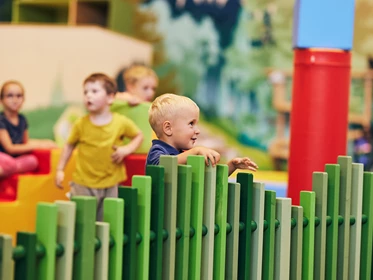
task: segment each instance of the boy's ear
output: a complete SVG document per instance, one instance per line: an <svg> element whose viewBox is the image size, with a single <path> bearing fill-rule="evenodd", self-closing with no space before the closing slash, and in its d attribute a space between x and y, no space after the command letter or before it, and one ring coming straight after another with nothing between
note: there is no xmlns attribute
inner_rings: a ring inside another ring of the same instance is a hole
<svg viewBox="0 0 373 280"><path fill-rule="evenodd" d="M109 93L108 96L108 104L111 105L112 105L113 101L114 103L115 98L115 94L113 93Z"/></svg>
<svg viewBox="0 0 373 280"><path fill-rule="evenodd" d="M163 127L162 128L164 133L168 136L172 136L172 127L170 121L166 121L163 123Z"/></svg>

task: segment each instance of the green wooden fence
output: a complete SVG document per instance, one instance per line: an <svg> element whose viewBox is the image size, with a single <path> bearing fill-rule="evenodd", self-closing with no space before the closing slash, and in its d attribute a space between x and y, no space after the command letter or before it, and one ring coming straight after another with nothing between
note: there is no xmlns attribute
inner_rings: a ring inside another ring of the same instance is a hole
<svg viewBox="0 0 373 280"><path fill-rule="evenodd" d="M146 176L134 176L131 187L120 187L119 198L109 198L104 200L104 222L95 222L96 199L91 197L75 197L70 201L40 202L37 207L36 233L18 232L15 248L9 235L0 234L0 280L20 279L36 280L102 279L157 280L180 279L220 279L371 279L373 227L373 173L363 171L363 165L350 162L352 158L340 156L336 164L326 164L324 172L314 172L312 190L300 192L300 206L292 206L290 198L276 198L275 192L265 190L264 183L254 182L252 173L239 173L235 182L228 181L228 166L206 167L202 156L190 156L186 165L178 165L176 157L164 155L159 166L147 166Z"/></svg>

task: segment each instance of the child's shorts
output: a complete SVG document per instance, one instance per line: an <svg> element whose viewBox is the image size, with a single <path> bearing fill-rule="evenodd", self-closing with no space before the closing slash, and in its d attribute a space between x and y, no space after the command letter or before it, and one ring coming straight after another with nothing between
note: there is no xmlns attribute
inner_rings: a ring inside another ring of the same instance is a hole
<svg viewBox="0 0 373 280"><path fill-rule="evenodd" d="M70 182L70 188L71 186L70 195L71 197L76 196L93 196L97 198L97 213L96 220L98 221L102 221L103 215L103 200L108 197L117 198L118 196L118 184L114 186L109 187L100 189L93 188L81 185L74 182Z"/></svg>

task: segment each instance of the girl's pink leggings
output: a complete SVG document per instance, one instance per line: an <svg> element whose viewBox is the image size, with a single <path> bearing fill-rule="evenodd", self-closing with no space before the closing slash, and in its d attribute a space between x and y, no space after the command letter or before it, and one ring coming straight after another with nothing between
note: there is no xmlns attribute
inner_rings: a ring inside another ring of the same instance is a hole
<svg viewBox="0 0 373 280"><path fill-rule="evenodd" d="M29 172L34 171L38 166L38 159L33 155L29 154L20 156L15 158L5 153L0 152L0 178L3 177L9 176L15 174Z"/></svg>

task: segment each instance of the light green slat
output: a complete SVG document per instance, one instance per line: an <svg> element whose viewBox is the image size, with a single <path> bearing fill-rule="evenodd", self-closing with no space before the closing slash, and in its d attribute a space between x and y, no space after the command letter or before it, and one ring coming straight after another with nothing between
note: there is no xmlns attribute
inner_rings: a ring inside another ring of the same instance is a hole
<svg viewBox="0 0 373 280"><path fill-rule="evenodd" d="M307 225L303 230L303 253L302 274L302 280L313 280L314 254L314 249L315 227L315 192L301 191L300 194L300 204L303 208L303 212L304 216L308 221Z"/></svg>
<svg viewBox="0 0 373 280"><path fill-rule="evenodd" d="M202 223L203 215L204 185L204 174L205 164L203 156L189 156L187 160L187 164L192 166L192 194L191 203L192 201L191 210L191 226L195 232L194 236L190 240L189 263L189 280L195 280L200 279L201 275L201 258L202 254L201 250L202 246Z"/></svg>
<svg viewBox="0 0 373 280"><path fill-rule="evenodd" d="M151 199L151 176L132 176L132 187L137 188L138 190L138 230L142 238L141 242L138 246L138 252L137 256L138 260L137 265L137 276L136 280L149 280L149 266L150 244L150 221Z"/></svg>
<svg viewBox="0 0 373 280"><path fill-rule="evenodd" d="M279 228L276 230L275 239L275 264L274 279L282 280L285 279L290 279L290 261L291 229L291 198L276 198L276 218L280 224Z"/></svg>
<svg viewBox="0 0 373 280"><path fill-rule="evenodd" d="M363 187L363 202L362 215L367 220L362 226L361 251L360 280L367 280L371 279L372 265L373 227L373 219L370 217L373 217L373 172L364 172Z"/></svg>
<svg viewBox="0 0 373 280"><path fill-rule="evenodd" d="M331 224L327 228L326 251L326 280L337 280L337 271L338 237L338 229L339 227L338 222L339 200L340 171L340 166L337 164L325 164L325 170L328 175L327 207L327 216L331 218Z"/></svg>
<svg viewBox="0 0 373 280"><path fill-rule="evenodd" d="M175 279L180 280L187 280L188 278L189 245L190 239L190 228L191 194L191 183L192 173L191 166L185 165L178 165L178 180L177 221L177 228L181 229L182 235L176 243L176 264L175 273L176 271Z"/></svg>
<svg viewBox="0 0 373 280"><path fill-rule="evenodd" d="M212 167L211 162L205 169L205 178L204 195L203 218L203 223L207 228L207 233L202 239L202 264L201 279L213 279L213 272L214 240L215 210L216 188L216 167Z"/></svg>
<svg viewBox="0 0 373 280"><path fill-rule="evenodd" d="M253 220L257 224L257 228L252 234L252 244L251 261L252 259L251 279L262 279L262 270L263 248L263 242L264 220L265 190L264 183L260 183L254 182L253 187L253 196L252 205L253 213L252 211Z"/></svg>
<svg viewBox="0 0 373 280"><path fill-rule="evenodd" d="M350 228L350 224L349 220L350 216L351 198L351 167L352 161L351 157L343 156L338 156L338 163L340 166L340 185L339 208L339 215L343 217L344 221L342 225L339 226L338 239L338 247L337 270L337 280L344 280L348 279L349 271L348 267L349 261L349 248Z"/></svg>
<svg viewBox="0 0 373 280"><path fill-rule="evenodd" d="M228 205L227 222L231 227L231 232L227 233L226 243L227 242L226 248L225 279L228 280L237 280L238 262L238 257L239 235L239 225L240 219L239 215L240 201L240 183L228 183Z"/></svg>
<svg viewBox="0 0 373 280"><path fill-rule="evenodd" d="M50 203L38 203L37 207L36 224L36 231L38 242L42 244L45 248L45 253L44 257L40 259L38 264L37 271L37 280L47 280L54 279L55 275L55 264L57 233L57 220L58 212L57 205Z"/></svg>
<svg viewBox="0 0 373 280"><path fill-rule="evenodd" d="M55 201L58 208L58 217L57 221L58 225L57 239L57 243L61 244L64 248L64 254L56 259L56 265L55 280L72 280L73 262L74 240L75 220L76 206L74 202L68 201Z"/></svg>
<svg viewBox="0 0 373 280"><path fill-rule="evenodd" d="M122 280L122 267L123 243L123 239L124 209L124 200L120 198L105 198L104 201L103 221L109 223L109 231L110 235L114 242L113 246L109 251L109 273L108 280Z"/></svg>
<svg viewBox="0 0 373 280"><path fill-rule="evenodd" d="M226 250L227 245L226 242L227 236L226 232L227 220L228 189L228 166L218 164L216 172L216 193L215 216L215 223L219 228L219 233L215 236L214 247L214 269L213 280L224 280L225 274Z"/></svg>
<svg viewBox="0 0 373 280"><path fill-rule="evenodd" d="M303 208L299 206L292 206L291 211L291 217L295 224L292 228L291 233L291 245L290 268L290 280L302 280L302 264L303 230Z"/></svg>
<svg viewBox="0 0 373 280"><path fill-rule="evenodd" d="M94 260L95 238L95 227L96 217L97 201L96 197L84 196L74 196L70 199L76 203L76 213L75 236L75 241L80 251L74 254L73 267L73 280L81 280L94 279Z"/></svg>
<svg viewBox="0 0 373 280"><path fill-rule="evenodd" d="M273 279L274 275L274 260L275 238L275 218L276 196L276 191L270 191L266 190L265 193L264 220L266 220L268 227L264 231L263 250L262 279L266 280Z"/></svg>
<svg viewBox="0 0 373 280"><path fill-rule="evenodd" d="M319 218L320 222L318 226L316 226L315 231L315 241L314 264L314 278L322 280L325 279L325 275L326 237L326 229L327 197L327 189L328 177L327 173L319 172L314 172L312 179L312 189L315 193L316 197L316 202L315 215Z"/></svg>
<svg viewBox="0 0 373 280"><path fill-rule="evenodd" d="M96 220L96 238L100 241L101 247L96 251L95 256L94 279L97 280L107 280L108 278L108 274L109 252L109 243L110 237L109 228L109 224L104 222L97 222Z"/></svg>
<svg viewBox="0 0 373 280"><path fill-rule="evenodd" d="M0 234L0 279L2 280L13 279L14 275L13 274L13 265L12 256L13 252L12 243L12 239L10 235Z"/></svg>
<svg viewBox="0 0 373 280"><path fill-rule="evenodd" d="M360 265L361 243L361 231L362 225L360 221L362 220L362 212L363 178L364 168L363 164L352 163L351 196L351 216L355 218L355 222L350 228L350 239L349 244L350 248L349 257L349 279L359 279L360 271Z"/></svg>
<svg viewBox="0 0 373 280"><path fill-rule="evenodd" d="M165 186L164 190L165 196L164 214L165 212L164 221L164 227L168 233L168 238L164 242L163 253L162 280L174 279L175 274L176 236L176 225L177 203L177 156L160 156L160 165L165 167Z"/></svg>

